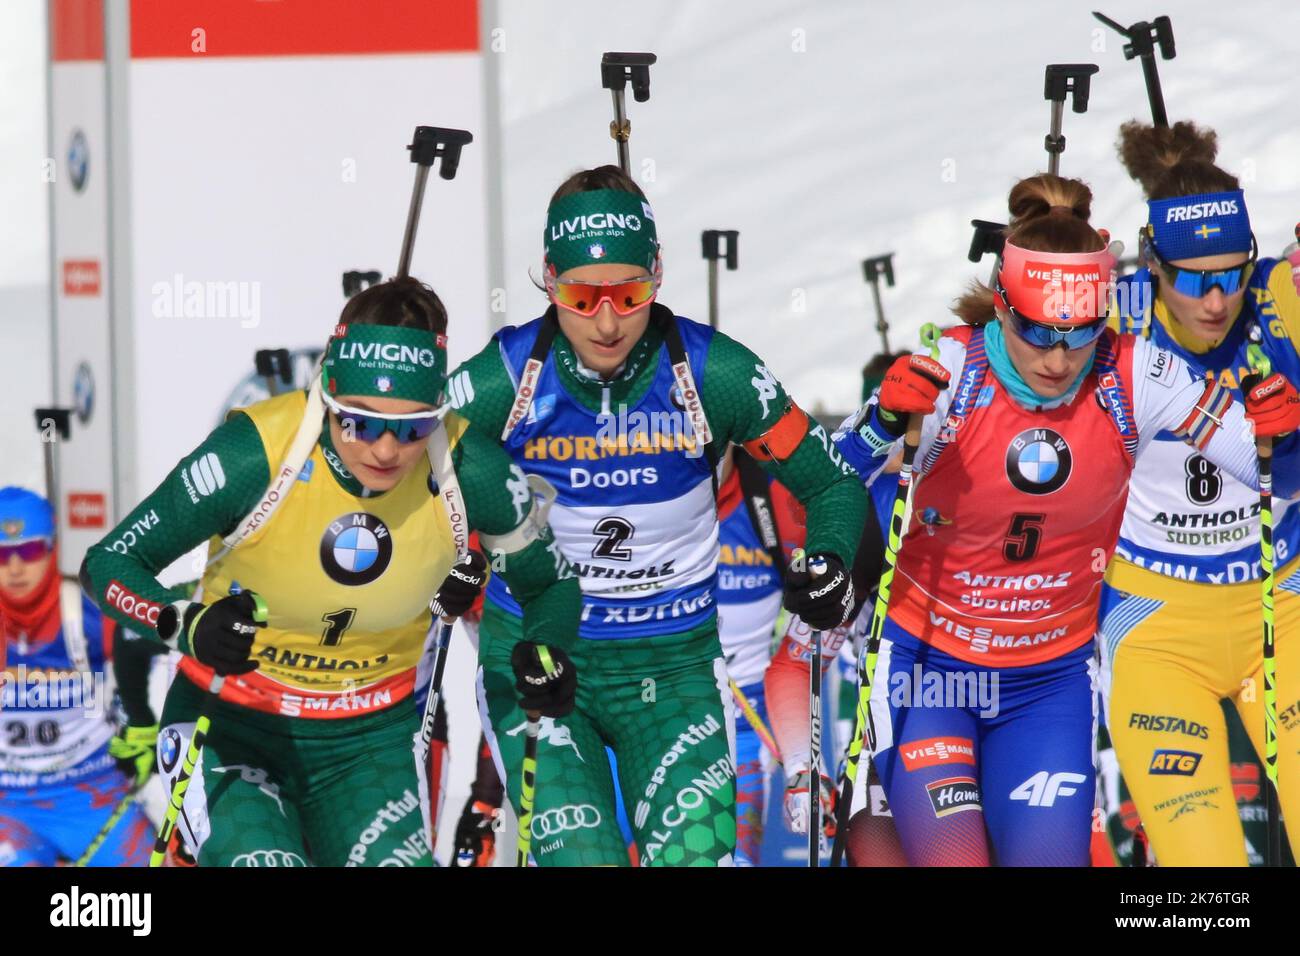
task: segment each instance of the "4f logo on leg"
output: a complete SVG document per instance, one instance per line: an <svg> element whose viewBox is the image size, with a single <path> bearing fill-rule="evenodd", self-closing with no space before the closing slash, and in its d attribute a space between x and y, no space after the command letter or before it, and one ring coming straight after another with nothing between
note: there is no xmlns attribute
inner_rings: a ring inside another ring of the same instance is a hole
<svg viewBox="0 0 1300 956"><path fill-rule="evenodd" d="M1086 775L1070 772L1061 772L1052 774L1044 770L1035 774L1010 793L1010 799L1027 801L1030 806L1052 807L1058 796L1067 797L1076 793L1078 789L1075 785L1084 783L1087 779Z"/></svg>

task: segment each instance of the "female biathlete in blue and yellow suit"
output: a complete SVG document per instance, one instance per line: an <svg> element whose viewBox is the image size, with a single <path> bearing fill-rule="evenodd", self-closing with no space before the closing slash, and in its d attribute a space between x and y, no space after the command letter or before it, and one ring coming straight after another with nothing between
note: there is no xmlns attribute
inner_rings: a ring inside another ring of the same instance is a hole
<svg viewBox="0 0 1300 956"><path fill-rule="evenodd" d="M1259 494L1211 464L1194 449L1166 434L1135 470L1116 555L1109 569L1101 614L1104 670L1109 680L1108 723L1119 761L1159 865L1247 865L1247 857L1230 774L1227 733L1219 699L1232 700L1261 756L1264 738ZM1300 298L1288 262L1260 256L1238 180L1215 165L1215 134L1186 122L1160 129L1131 121L1121 128L1119 156L1149 198L1149 220L1141 237L1146 266L1121 281L1119 330L1143 336L1182 359L1193 372L1250 406L1258 432L1284 433L1274 441L1275 616L1280 795L1284 818L1300 821L1300 504L1294 500L1300 480L1300 400L1294 387L1300 380ZM1271 367L1271 374L1253 375L1247 352L1256 343ZM1152 370L1153 379L1174 388L1173 371Z"/></svg>

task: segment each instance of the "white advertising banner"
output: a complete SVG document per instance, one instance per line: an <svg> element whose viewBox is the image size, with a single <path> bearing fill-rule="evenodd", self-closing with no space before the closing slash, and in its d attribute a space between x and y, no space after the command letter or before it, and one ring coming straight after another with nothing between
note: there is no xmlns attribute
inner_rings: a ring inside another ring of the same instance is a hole
<svg viewBox="0 0 1300 956"><path fill-rule="evenodd" d="M102 20L59 16L67 4L55 4L51 21L50 130L53 164L51 238L51 271L54 332L52 337L55 404L73 408L70 441L58 441L58 484L55 505L59 522L61 572L75 575L85 549L111 527L117 504L113 478L115 412L112 399L112 334L109 306L113 279L108 258L109 185L106 73L103 57ZM55 438L48 428L42 439Z"/></svg>

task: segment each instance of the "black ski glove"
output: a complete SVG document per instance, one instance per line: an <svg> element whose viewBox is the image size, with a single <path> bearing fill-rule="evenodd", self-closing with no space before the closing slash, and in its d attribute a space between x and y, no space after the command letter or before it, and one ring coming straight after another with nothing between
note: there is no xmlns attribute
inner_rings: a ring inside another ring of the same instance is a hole
<svg viewBox="0 0 1300 956"><path fill-rule="evenodd" d="M500 810L485 803L474 800L472 794L467 800L455 832L453 866L459 868L492 866L495 856L495 832L492 826Z"/></svg>
<svg viewBox="0 0 1300 956"><path fill-rule="evenodd" d="M265 603L253 592L246 591L219 599L210 605L192 604L186 609L183 627L184 641L189 644L180 648L223 677L251 672L259 666L258 661L249 659L256 629L265 627L267 618ZM173 609L167 607L159 618L159 632L164 633L163 626L174 623L164 621L165 613Z"/></svg>
<svg viewBox="0 0 1300 956"><path fill-rule="evenodd" d="M453 565L436 593L431 606L435 617L459 618L467 612L478 598L487 579L488 561L481 552L471 550Z"/></svg>
<svg viewBox="0 0 1300 956"><path fill-rule="evenodd" d="M854 591L850 574L838 557L828 553L820 553L804 558L801 552L797 552L785 577L784 607L797 615L811 627L818 630L829 630L844 624L848 619L854 603Z"/></svg>
<svg viewBox="0 0 1300 956"><path fill-rule="evenodd" d="M521 708L526 711L538 711L543 716L554 718L564 717L574 710L577 686L576 668L567 654L558 648L524 641L516 645L511 656L511 665L516 677L516 689L519 695ZM543 665L538 652L546 647L553 666L549 674Z"/></svg>

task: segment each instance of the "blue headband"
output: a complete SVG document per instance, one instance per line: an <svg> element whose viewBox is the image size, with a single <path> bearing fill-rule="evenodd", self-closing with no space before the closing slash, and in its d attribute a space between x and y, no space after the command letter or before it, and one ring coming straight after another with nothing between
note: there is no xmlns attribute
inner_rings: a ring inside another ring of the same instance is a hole
<svg viewBox="0 0 1300 956"><path fill-rule="evenodd" d="M1251 248L1251 229L1243 191L1234 191L1202 194L1149 201L1149 222L1152 228L1155 249L1166 262L1236 252L1249 252Z"/></svg>

